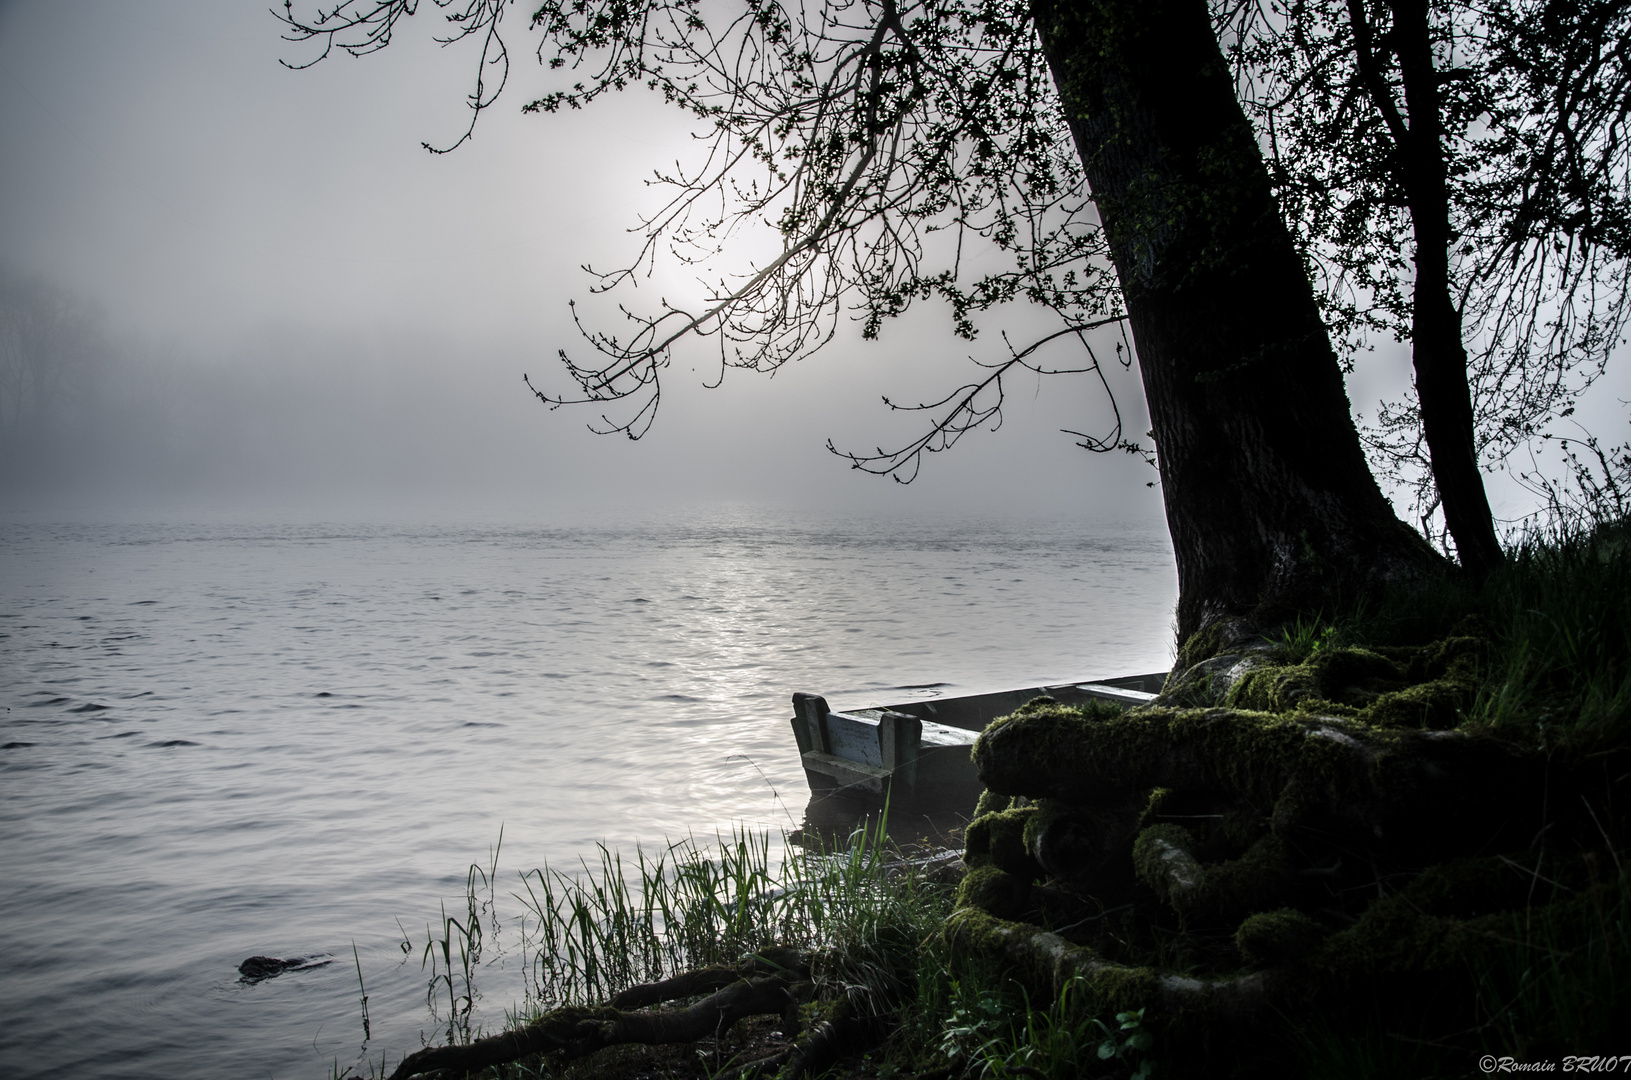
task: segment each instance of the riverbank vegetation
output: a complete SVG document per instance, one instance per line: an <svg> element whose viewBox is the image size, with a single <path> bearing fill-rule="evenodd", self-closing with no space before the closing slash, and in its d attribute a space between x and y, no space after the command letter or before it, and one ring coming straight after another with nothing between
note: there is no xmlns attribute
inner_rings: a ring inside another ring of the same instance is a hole
<svg viewBox="0 0 1631 1080"><path fill-rule="evenodd" d="M865 1075L910 1075L925 1066L941 1074L1060 1075L1057 1068L1084 1058L1101 1063L1094 1075L1127 1076L1152 1063L1150 1038L1135 1011L1106 1023L1077 1009L1071 993L1033 1008L1025 987L982 958L959 956L942 930L956 908L961 870L954 853L890 841L887 810L832 847L810 837L778 850L765 833L739 832L712 845L681 841L654 858L637 851L629 863L607 849L572 875L541 868L523 876L522 950L529 969L529 998L508 1017L506 1032L484 1033L468 1024L490 902L489 870L472 866L465 910L448 919L425 946L431 1005L447 1043L411 1055L394 1070L366 1062L348 1076L468 1075L512 1078L813 1076L833 1067Z"/></svg>
<svg viewBox="0 0 1631 1080"><path fill-rule="evenodd" d="M1036 986L1080 978L1097 1013L1145 1007L1169 1072L1187 1075L1474 1075L1480 1054L1560 1061L1566 1054L1615 1053L1625 1011L1624 973L1631 962L1625 857L1631 754L1631 622L1626 617L1628 532L1624 518L1524 540L1483 580L1457 575L1361 603L1334 618L1306 612L1281 621L1278 634L1234 633L1226 620L1186 642L1160 700L1126 715L1037 701L988 727L973 752L989 791L969 832L964 904L951 921L965 947L1006 962Z"/></svg>
<svg viewBox="0 0 1631 1080"><path fill-rule="evenodd" d="M838 1068L844 1075L966 1078L1183 1075L1476 1076L1482 1054L1528 1061L1619 1052L1631 959L1631 624L1625 520L1525 540L1482 582L1455 577L1338 613L1301 612L1272 636L1187 642L1179 673L1156 704L1123 714L1036 701L990 725L974 752L987 788L958 859L892 842L882 822L826 846L812 839L779 854L767 836L741 833L715 847L686 842L627 863L608 850L574 876L534 870L520 890L533 995L501 1034L450 1025L447 1045L412 1054L391 1076L796 1078ZM473 873L470 910L433 949L450 1015L459 1016L456 938L480 923Z"/></svg>

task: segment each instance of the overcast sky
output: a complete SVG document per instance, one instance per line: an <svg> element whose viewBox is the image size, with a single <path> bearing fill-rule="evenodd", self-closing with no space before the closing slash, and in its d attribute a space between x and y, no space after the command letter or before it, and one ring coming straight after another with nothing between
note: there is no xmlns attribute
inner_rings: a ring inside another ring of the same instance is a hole
<svg viewBox="0 0 1631 1080"><path fill-rule="evenodd" d="M272 498L491 498L504 503L743 499L867 506L1159 512L1148 467L1128 458L1092 458L1056 429L1092 421L1095 390L1083 379L1021 384L1002 432L979 435L931 463L911 489L854 474L824 449L827 437L860 449L911 438L915 422L886 412L880 394L915 400L957 386L969 351L928 316L888 330L882 344L841 343L772 379L731 371L722 390L708 391L684 354L677 358L656 428L640 443L588 434L588 412L549 412L528 397L520 374L557 376L556 348L580 348L566 303L589 292L581 264L611 265L634 249L627 230L655 197L642 180L691 150L682 116L634 94L583 114L538 117L519 114L537 66L518 63L511 91L458 152L434 157L419 144L451 142L464 128L470 57L434 45L438 24L421 14L387 52L361 60L339 55L304 72L279 65L312 53L287 41L262 2L12 0L0 8L0 257L11 273L38 274L102 306L112 335L207 368L254 368L256 380L311 398L329 469L295 468L274 430L261 441L272 459L229 488L240 501L267 487ZM630 300L654 302L667 282L646 283ZM298 457L313 455L310 432L292 432ZM221 497L208 485L176 496Z"/></svg>
<svg viewBox="0 0 1631 1080"><path fill-rule="evenodd" d="M556 348L581 348L566 303L589 292L580 264L612 265L634 249L627 230L656 198L643 179L691 150L683 116L633 94L578 115L525 117L518 111L539 75L523 45L506 99L485 115L474 139L451 155L430 156L420 142L449 143L464 129L470 55L436 47L436 9L429 3L385 53L361 59L338 55L304 72L278 63L309 58L312 48L281 41L279 24L258 0L3 0L0 14L0 261L11 274L40 275L102 307L111 338L169 361L186 412L203 410L186 386L206 377L241 410L247 385L277 404L254 453L169 490L170 499L492 500L519 508L568 501L743 499L868 506L1159 514L1147 465L1081 452L1058 428L1102 425L1103 400L1086 378L1017 384L1002 432L976 435L930 462L911 489L854 474L823 449L827 438L860 450L909 440L918 421L888 414L878 397L937 398L966 377L969 345L953 340L935 312L887 328L880 344L843 341L772 379L731 371L722 390L706 391L687 354L677 357L656 429L640 444L588 434L588 413L548 412L527 396L520 373L557 376ZM1122 385L1132 433L1146 423L1132 378ZM1380 387L1407 370L1401 357L1376 364ZM674 278L647 283L628 299L653 303ZM214 444L200 435L192 452L209 459Z"/></svg>

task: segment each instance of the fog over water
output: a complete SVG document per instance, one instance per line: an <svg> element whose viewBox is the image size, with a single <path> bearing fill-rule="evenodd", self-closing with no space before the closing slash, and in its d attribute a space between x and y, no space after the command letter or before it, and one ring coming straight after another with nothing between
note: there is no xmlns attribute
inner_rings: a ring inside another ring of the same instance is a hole
<svg viewBox="0 0 1631 1080"><path fill-rule="evenodd" d="M0 1074L23 1077L313 1077L435 1038L417 962L404 962L399 918L417 950L444 902L457 911L467 870L505 832L502 897L518 870L723 827L787 827L807 796L785 713L794 688L858 702L915 683L953 693L1158 668L1168 662L1174 576L1150 468L1130 456L1091 457L1058 428L1092 429L1109 415L1085 380L1017 384L1001 431L975 433L908 487L856 474L825 450L905 443L921 430L878 400L938 398L973 370L938 313L915 314L866 346L852 333L770 380L733 371L718 390L705 354L677 353L657 426L639 443L589 434L590 414L546 411L524 391L522 372L560 384L555 349L581 347L566 301L596 311L580 263L613 264L632 250L625 230L652 201L641 177L688 148L673 115L629 99L582 117L529 118L498 108L459 153L435 158L418 147L462 131L466 66L411 32L383 56L289 72L274 20L256 3L10 3L0 7L0 349L0 707L1 1003L14 1022L0 1039ZM490 952L477 1020L494 1025L525 990L523 957ZM244 985L236 965L255 954L333 958L329 966ZM362 1041L351 946L367 979L374 1038ZM641 282L637 302L691 286L672 274ZM1144 427L1134 374L1120 388L1130 431Z"/></svg>
<svg viewBox="0 0 1631 1080"><path fill-rule="evenodd" d="M298 73L278 64L311 56L311 49L282 41L274 18L255 4L11 3L0 9L0 138L0 260L13 292L46 291L45 306L69 304L68 338L90 326L95 343L70 342L48 424L5 464L9 506L82 504L471 505L533 506L741 499L887 508L1086 509L1158 515L1151 470L1131 458L1092 459L1057 429L1096 430L1110 418L1101 394L1082 378L1017 385L1003 431L970 438L909 488L853 475L824 448L902 444L918 434L921 418L889 414L879 396L911 401L940 397L975 371L966 356L1000 347L992 334L973 346L947 334L944 312L917 312L867 345L848 327L824 353L767 379L732 370L718 391L707 347L676 353L657 426L641 444L589 435L593 411L547 413L521 386L521 373L560 387L559 347L586 352L567 305L574 298L596 328L618 329L615 309L591 296L582 264L612 267L636 250L628 230L658 199L644 179L691 148L680 116L632 94L580 115L521 117L529 70L518 62L510 100L485 114L474 139L451 155L431 156L419 144L451 142L464 127L469 53L434 46L434 15L413 20L388 52L360 61L342 55ZM626 297L637 305L697 290L690 278L663 268ZM1135 376L1120 385L1129 431L1143 430Z"/></svg>
<svg viewBox="0 0 1631 1080"><path fill-rule="evenodd" d="M1151 470L1130 457L1086 455L1059 428L1107 434L1111 417L1103 393L1085 377L1016 382L1001 432L973 434L909 488L853 475L825 450L900 446L921 432L922 417L889 413L879 400L930 401L957 387L1002 349L996 331L1036 325L1023 310L1000 313L973 344L951 338L943 310L916 310L867 344L848 326L824 352L768 379L733 370L716 391L717 363L706 346L676 352L657 425L642 444L589 435L592 411L548 413L520 385L522 372L558 389L564 384L556 350L588 351L570 318L571 299L593 329L620 330L615 299L646 309L699 293L693 276L663 263L619 298L593 297L581 266L618 267L637 250L630 228L661 203L651 172L691 158L695 145L686 118L639 93L619 94L580 114L525 116L518 110L542 77L520 38L508 93L455 154L429 155L420 144L449 145L464 130L474 53L436 45L441 10L428 5L383 53L360 59L339 55L302 72L281 65L313 58L313 45L283 41L275 18L258 3L8 0L0 11L0 261L7 311L69 306L46 406L8 375L0 391L0 508L221 505L307 507L639 505L725 499L887 509L1062 510L1159 520ZM1383 342L1349 380L1352 398L1370 416L1377 398L1409 391L1408 356ZM1631 383L1618 363L1579 413L1610 445L1625 439ZM1115 383L1129 435L1146 427L1135 371ZM749 234L709 274L738 273L769 248ZM1495 480L1496 515L1512 518L1530 508L1524 495Z"/></svg>
<svg viewBox="0 0 1631 1080"><path fill-rule="evenodd" d="M418 955L443 911L463 910L466 869L504 836L496 893L505 934L483 950L476 1023L497 1026L528 990L528 955L519 942L518 873L546 864L570 870L602 841L625 853L740 827L785 831L803 816L808 794L788 720L792 689L819 689L839 708L1158 669L1167 664L1173 577L1170 551L1159 529L955 514L916 517L719 508L687 511L593 512L576 521L453 520L405 525L276 519L7 525L0 537L0 867L0 1008L13 1020L0 1031L0 1076L199 1080L227 1075L328 1076L330 1065L396 1059L437 1035ZM239 979L239 964L256 955L330 962L259 983ZM357 1005L359 965L370 997L366 1034Z"/></svg>

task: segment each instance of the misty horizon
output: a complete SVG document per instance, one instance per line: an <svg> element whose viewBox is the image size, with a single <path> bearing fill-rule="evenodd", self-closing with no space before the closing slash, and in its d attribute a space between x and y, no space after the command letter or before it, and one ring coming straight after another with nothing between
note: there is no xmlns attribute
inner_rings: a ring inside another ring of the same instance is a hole
<svg viewBox="0 0 1631 1080"><path fill-rule="evenodd" d="M552 506L742 500L911 513L932 509L1160 518L1153 469L1126 454L1087 454L1061 428L1104 434L1110 415L1103 393L1084 375L1017 382L999 432L973 431L948 453L930 456L914 485L859 475L825 449L893 448L919 435L926 418L885 409L882 396L907 404L941 397L1001 351L1000 330L1036 324L1022 305L987 319L976 342L955 339L944 311L921 306L865 343L852 323L822 352L768 377L732 370L717 391L718 361L707 341L676 351L656 425L640 443L588 433L595 409L545 410L520 381L565 382L555 350L587 351L567 303L576 300L593 329L618 330L615 305L594 296L581 265L615 266L635 249L628 231L659 197L645 180L690 150L690 129L677 114L635 91L569 116L525 116L507 104L486 112L472 142L438 157L419 145L452 142L467 120L464 54L437 48L426 25L410 26L387 54L292 72L279 62L307 59L266 11L179 0L161 5L12 3L0 9L0 59L11 89L0 101L0 129L11 152L0 160L0 265L10 289L32 281L93 322L101 366L0 462L0 506L7 508L234 505ZM1356 411L1374 416L1376 398L1409 391L1407 351L1381 342L1349 379ZM1616 363L1577 414L1610 445L1625 439L1627 380ZM698 286L685 273L661 266L627 298L639 304ZM1128 435L1147 427L1136 369L1115 384ZM1533 497L1496 477L1491 495L1500 518L1527 513Z"/></svg>

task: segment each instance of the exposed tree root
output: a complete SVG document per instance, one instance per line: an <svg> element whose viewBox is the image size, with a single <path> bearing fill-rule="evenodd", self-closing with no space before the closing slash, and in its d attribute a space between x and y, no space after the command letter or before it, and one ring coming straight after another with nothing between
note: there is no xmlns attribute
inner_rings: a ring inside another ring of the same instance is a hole
<svg viewBox="0 0 1631 1080"><path fill-rule="evenodd" d="M1314 814L1354 833L1417 849L1424 856L1464 850L1469 821L1488 822L1488 834L1539 827L1542 761L1518 754L1495 740L1453 731L1384 730L1345 718L1312 714L1281 716L1231 709L1143 709L1120 716L1084 716L1080 711L1044 707L993 724L976 745L974 755L982 780L995 792L1087 805L1103 805L1158 788L1210 793L1251 804L1273 815L1279 832Z"/></svg>
<svg viewBox="0 0 1631 1080"><path fill-rule="evenodd" d="M636 1009L711 992L728 986L741 979L756 975L764 976L807 973L807 959L794 949L770 949L749 958L738 966L717 965L680 973L669 979L633 986L614 996L609 1004L616 1009Z"/></svg>
<svg viewBox="0 0 1631 1080"><path fill-rule="evenodd" d="M683 1008L654 1011L636 1011L615 1007L570 1007L553 1010L521 1028L475 1041L467 1045L426 1048L405 1058L390 1078L400 1080L440 1070L471 1071L547 1052L571 1060L617 1044L667 1044L691 1042L719 1034L746 1017L761 1015L786 1016L796 1005L795 985L807 975L807 966L790 950L776 950L773 959L760 955L735 968L711 968L632 988L617 996L616 1002L649 1004L689 996L729 977L730 981L699 1002ZM768 969L776 973L758 974Z"/></svg>
<svg viewBox="0 0 1631 1080"><path fill-rule="evenodd" d="M1147 1007L1170 1070L1180 1075L1244 1074L1275 1055L1279 1017L1378 995L1408 1021L1450 1033L1493 1022L1489 987L1535 925L1568 926L1550 956L1609 934L1586 912L1612 895L1607 867L1625 827L1622 808L1631 800L1631 750L1604 751L1588 756L1536 753L1475 732L1445 729L1443 710L1456 707L1458 671L1479 654L1468 638L1417 649L1337 652L1299 665L1236 656L1203 688L1213 704L1200 707L1072 708L1041 698L988 726L972 753L988 792L967 832L967 874L946 933L956 948L997 961L1038 994L1073 985L1075 1001L1097 1016Z"/></svg>
<svg viewBox="0 0 1631 1080"><path fill-rule="evenodd" d="M1203 979L1110 962L1094 952L1034 926L997 919L978 909L962 908L947 921L947 933L955 945L1007 961L1030 985L1057 993L1075 979L1086 990L1088 1010L1101 1015L1148 1006L1168 1016L1203 1013L1219 1022L1254 1022L1274 994L1289 981L1285 970L1256 971L1231 977Z"/></svg>
<svg viewBox="0 0 1631 1080"><path fill-rule="evenodd" d="M825 1016L802 1030L793 1045L776 1053L754 1060L717 1074L714 1080L755 1080L773 1073L779 1073L779 1080L796 1080L821 1073L840 1057L864 1050L876 1043L879 1025L863 1020L845 999L829 1003Z"/></svg>

